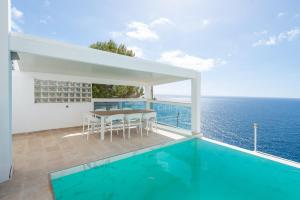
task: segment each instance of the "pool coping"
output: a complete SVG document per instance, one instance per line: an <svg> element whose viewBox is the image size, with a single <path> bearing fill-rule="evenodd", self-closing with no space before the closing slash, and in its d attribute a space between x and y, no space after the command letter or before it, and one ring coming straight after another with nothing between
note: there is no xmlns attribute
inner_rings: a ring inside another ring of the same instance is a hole
<svg viewBox="0 0 300 200"><path fill-rule="evenodd" d="M205 141L209 142L225 147L242 152L248 154L262 158L276 162L282 164L287 165L291 167L296 167L294 168L300 169L300 163L286 159L276 156L268 154L263 152L257 151L253 151L239 147L232 145L228 144L218 141L202 136L203 137L197 137Z"/></svg>

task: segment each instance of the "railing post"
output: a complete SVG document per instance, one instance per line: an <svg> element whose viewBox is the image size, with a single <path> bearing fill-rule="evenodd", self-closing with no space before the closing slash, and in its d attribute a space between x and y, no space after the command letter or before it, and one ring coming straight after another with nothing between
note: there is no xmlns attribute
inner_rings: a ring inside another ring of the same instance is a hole
<svg viewBox="0 0 300 200"><path fill-rule="evenodd" d="M180 114L181 113L177 112L177 118L176 127L180 126L179 125L179 118Z"/></svg>
<svg viewBox="0 0 300 200"><path fill-rule="evenodd" d="M257 132L258 124L256 123L253 124L254 130L254 150L256 153L257 149Z"/></svg>

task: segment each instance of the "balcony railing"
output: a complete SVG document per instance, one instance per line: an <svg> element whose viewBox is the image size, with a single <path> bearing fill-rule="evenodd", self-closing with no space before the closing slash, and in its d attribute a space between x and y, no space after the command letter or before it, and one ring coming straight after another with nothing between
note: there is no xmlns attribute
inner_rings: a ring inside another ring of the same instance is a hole
<svg viewBox="0 0 300 200"><path fill-rule="evenodd" d="M187 103L183 103L164 101L158 101L154 100L149 102L150 104L150 108L155 111L157 112L157 119L160 124L162 124L178 128L189 130L191 130L191 104Z"/></svg>
<svg viewBox="0 0 300 200"><path fill-rule="evenodd" d="M158 123L163 125L189 130L191 129L191 105L187 103L183 103L163 101L158 101L154 100L150 101L140 98L142 99L93 99L94 105L94 109L108 109L106 110L115 109L122 109L126 108L137 109L146 109L148 103L151 109L157 112L157 117Z"/></svg>
<svg viewBox="0 0 300 200"><path fill-rule="evenodd" d="M125 108L140 109L144 109L149 108L157 112L157 117L158 123L173 130L176 130L181 133L190 133L191 129L191 103L184 103L165 101L160 101L154 100L148 101L144 99L94 99L94 108L104 108L108 109L113 108L117 108L121 109ZM252 130L251 128L252 124L249 124L249 132L238 132L238 129L234 130L228 130L225 124L219 123L218 114L214 113L209 113L203 108L202 112L201 125L201 132L203 133L204 137L242 148L259 152L265 152L270 154L281 155L281 153L273 149L271 153L269 148L272 144L267 145L262 144L265 127L262 125L260 126L262 130L258 132L256 123ZM212 114L211 116L207 114Z"/></svg>
<svg viewBox="0 0 300 200"><path fill-rule="evenodd" d="M109 99L103 98L105 99L93 99L94 106L94 110L99 109L104 109L108 110L113 109L122 109L126 108L137 109L145 109L146 107L147 102L146 99L138 99L134 98L130 99L131 98L126 99L122 99L118 98L114 99Z"/></svg>

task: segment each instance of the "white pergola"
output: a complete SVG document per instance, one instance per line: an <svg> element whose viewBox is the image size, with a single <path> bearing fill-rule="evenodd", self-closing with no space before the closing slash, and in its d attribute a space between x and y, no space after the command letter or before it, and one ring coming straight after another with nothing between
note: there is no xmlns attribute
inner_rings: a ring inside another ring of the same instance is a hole
<svg viewBox="0 0 300 200"><path fill-rule="evenodd" d="M0 109L0 182L8 180L12 165L12 155L11 150L12 146L11 125L11 107L12 102L11 95L11 70L12 68L11 53L18 56L17 60L19 68L21 72L35 72L73 76L87 78L95 83L99 83L140 86L146 86L145 95L149 100L152 96L150 86L161 84L174 82L184 80L191 80L192 92L192 133L200 133L200 115L201 73L190 69L183 68L146 60L111 53L97 50L86 47L82 47L61 42L14 33L10 32L10 4L9 0L2 0L0 4L0 39L1 43L0 48L0 86L1 90Z"/></svg>

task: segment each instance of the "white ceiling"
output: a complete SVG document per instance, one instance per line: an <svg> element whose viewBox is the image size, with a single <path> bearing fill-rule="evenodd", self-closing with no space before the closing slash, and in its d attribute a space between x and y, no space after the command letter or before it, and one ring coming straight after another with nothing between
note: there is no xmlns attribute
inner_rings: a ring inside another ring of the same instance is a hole
<svg viewBox="0 0 300 200"><path fill-rule="evenodd" d="M89 48L76 46L54 41L13 33L10 38L10 51L18 53L19 58L18 62L20 71L25 72L37 72L76 76L89 77L99 79L103 79L115 81L119 83L123 81L127 83L131 82L135 84L146 85L150 84L152 85L172 82L194 78L197 72L189 69L181 68L160 63L131 57L114 54Z"/></svg>
<svg viewBox="0 0 300 200"><path fill-rule="evenodd" d="M188 79L186 78L156 73L139 71L135 70L125 69L100 65L60 59L53 58L25 53L18 53L20 60L18 60L19 69L23 72L35 72L56 74L88 77L108 80L123 81L127 83L131 81L136 82L142 84L159 84L178 81Z"/></svg>

